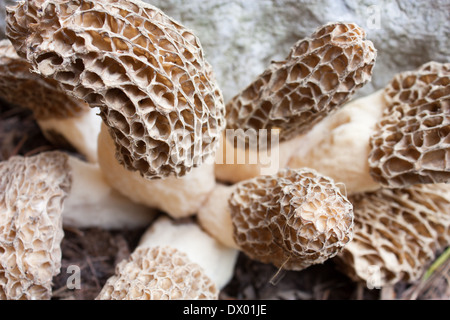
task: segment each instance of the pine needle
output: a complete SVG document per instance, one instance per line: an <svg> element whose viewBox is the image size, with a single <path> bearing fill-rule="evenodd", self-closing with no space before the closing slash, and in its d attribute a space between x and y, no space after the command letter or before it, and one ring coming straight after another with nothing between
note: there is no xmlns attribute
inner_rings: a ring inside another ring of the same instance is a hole
<svg viewBox="0 0 450 320"><path fill-rule="evenodd" d="M446 260L450 258L450 247L448 247L433 263L426 272L423 279L424 281L428 279Z"/></svg>

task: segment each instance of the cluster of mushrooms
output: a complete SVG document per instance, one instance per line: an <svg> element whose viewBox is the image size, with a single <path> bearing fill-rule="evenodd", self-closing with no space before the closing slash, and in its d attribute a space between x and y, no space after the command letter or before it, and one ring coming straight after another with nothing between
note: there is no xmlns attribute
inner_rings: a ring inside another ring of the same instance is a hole
<svg viewBox="0 0 450 320"><path fill-rule="evenodd" d="M11 104L30 108L42 130L51 141L65 141L79 152L75 155L64 151L43 152L32 156L15 156L0 163L0 299L51 299L53 277L60 272L64 226L97 227L108 229L148 227L131 256L116 265L116 274L108 280L96 299L218 299L219 291L231 280L239 251L260 262L272 264L281 269L299 271L332 258L346 275L357 281L368 281L374 266L379 270L379 287L418 280L435 257L450 244L450 63L428 62L416 70L397 74L385 88L365 97L351 100L355 92L370 80L377 53L371 41L365 39L365 31L353 23L330 23L317 29L311 36L296 43L284 61L275 61L245 89L225 104L210 64L206 60L198 37L155 7L138 0L27 0L7 9L7 38L0 43L0 97ZM254 132L256 138L268 131L273 155L277 156L276 170L264 175L262 162L237 162L239 151L246 159L261 158L258 148L253 148L245 132ZM231 140L224 134L230 130L239 133Z"/></svg>

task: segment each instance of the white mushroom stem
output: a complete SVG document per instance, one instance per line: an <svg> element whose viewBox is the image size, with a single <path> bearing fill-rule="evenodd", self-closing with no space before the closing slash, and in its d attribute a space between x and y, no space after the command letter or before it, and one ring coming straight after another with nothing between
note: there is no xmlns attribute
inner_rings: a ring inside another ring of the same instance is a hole
<svg viewBox="0 0 450 320"><path fill-rule="evenodd" d="M254 140L256 146L250 147L240 147L234 144L235 133L231 129L227 129L223 133L218 151L216 154L215 169L215 176L219 181L227 183L235 183L262 175L275 174L281 168L285 167L295 150L297 143L297 138L292 139L284 142L278 143L278 136L275 136L275 140L271 142L267 141ZM265 148L265 144L272 146L271 148ZM273 139L271 135L269 139Z"/></svg>
<svg viewBox="0 0 450 320"><path fill-rule="evenodd" d="M174 218L180 218L194 215L198 210L209 194L215 186L214 165L205 163L201 167L195 168L188 174L180 178L170 177L165 179L149 180L144 178L136 171L129 171L122 166L115 157L115 146L104 124L103 124L100 132L98 144L98 154L99 164L108 183L121 193L130 199L138 203L161 210L165 212Z"/></svg>
<svg viewBox="0 0 450 320"><path fill-rule="evenodd" d="M314 127L311 131L298 139L296 151L286 165L291 168L299 168L308 167L316 170L322 174L331 177L338 183L343 183L348 194L378 190L382 186L372 178L369 172L368 156L371 150L370 145L370 137L374 132L376 124L381 118L386 105L383 95L383 89L366 96L355 100L342 107L339 111L325 119Z"/></svg>
<svg viewBox="0 0 450 320"><path fill-rule="evenodd" d="M51 119L37 119L37 122L44 134L50 141L55 139L54 135L60 135L76 150L85 157L88 162L95 163L97 162L97 138L100 131L102 119L97 115L98 109L96 108L87 109L80 116L61 119L57 118Z"/></svg>
<svg viewBox="0 0 450 320"><path fill-rule="evenodd" d="M233 227L228 200L235 188L234 186L230 186L219 184L217 184L205 203L198 211L197 217L200 224L209 234L214 236L219 242L228 247L232 248L239 249L233 238Z"/></svg>
<svg viewBox="0 0 450 320"><path fill-rule="evenodd" d="M144 234L141 239L138 247L144 247L167 246L177 249L185 253L192 262L196 263L203 268L207 276L215 283L219 290L223 288L230 281L233 276L236 262L239 250L229 248L221 244L215 239L201 229L199 225L193 222L181 223L177 223L164 216L154 222Z"/></svg>
<svg viewBox="0 0 450 320"><path fill-rule="evenodd" d="M72 173L72 184L71 191L65 201L63 213L63 225L81 228L98 227L105 229L130 229L148 226L155 217L156 213L153 209L137 204L120 194L109 185L104 178L102 173L97 164L88 163L80 160L72 156L69 156L69 163Z"/></svg>

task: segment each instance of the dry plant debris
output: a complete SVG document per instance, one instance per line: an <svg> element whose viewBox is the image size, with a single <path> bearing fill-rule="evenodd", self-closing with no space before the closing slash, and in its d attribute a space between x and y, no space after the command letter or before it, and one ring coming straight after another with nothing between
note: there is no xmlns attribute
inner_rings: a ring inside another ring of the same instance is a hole
<svg viewBox="0 0 450 320"><path fill-rule="evenodd" d="M22 107L12 106L0 99L0 119L1 123L0 128L0 161L6 160L15 155L24 155L29 156L40 152L54 150L58 148L63 149L62 146L48 141L43 134L34 117L31 111Z"/></svg>

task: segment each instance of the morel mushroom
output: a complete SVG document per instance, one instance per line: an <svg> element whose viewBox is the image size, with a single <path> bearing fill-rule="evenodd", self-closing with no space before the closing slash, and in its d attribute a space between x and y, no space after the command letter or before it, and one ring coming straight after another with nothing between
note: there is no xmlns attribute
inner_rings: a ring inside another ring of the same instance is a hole
<svg viewBox="0 0 450 320"><path fill-rule="evenodd" d="M150 226L142 236L139 243L139 247L169 246L187 254L190 260L198 264L204 269L205 273L215 284L219 290L225 287L234 275L234 268L237 258L238 250L225 246L218 241L202 229L194 219L178 220L172 220L165 216L161 216Z"/></svg>
<svg viewBox="0 0 450 320"><path fill-rule="evenodd" d="M302 40L295 44L287 58L283 61L272 63L269 68L244 90L232 99L226 106L227 129L242 130L237 136L237 140L247 138L241 133L252 132L258 137L261 129L267 131L267 136L271 135L272 128L279 130L280 147L284 150L280 153L279 168L284 167L295 148L295 143L288 142L312 129L320 121L343 105L361 87L370 80L377 53L371 41L365 39L365 31L353 23L330 23L316 30L311 37ZM239 181L240 177L251 178L258 166L254 165L239 165L220 162L216 167L216 176L222 181L235 183ZM224 155L228 152L238 152L235 142L224 139ZM258 152L249 148L246 153ZM245 172L236 174L237 169ZM283 142L288 144L282 148Z"/></svg>
<svg viewBox="0 0 450 320"><path fill-rule="evenodd" d="M92 107L98 107L102 118L114 142L118 161L129 170L138 172L144 177L151 179L185 175L193 168L213 159L221 133L225 125L223 97L216 84L211 66L205 59L199 40L194 34L156 8L138 0L97 1L89 0L81 1L27 0L7 9L7 35L19 54L30 62L34 71L59 82L66 91L78 98L83 99Z"/></svg>
<svg viewBox="0 0 450 320"><path fill-rule="evenodd" d="M450 182L450 63L428 62L416 70L397 74L385 90L385 94L388 105L370 141L371 151L368 158L371 176L382 185L388 187L400 187L416 184Z"/></svg>
<svg viewBox="0 0 450 320"><path fill-rule="evenodd" d="M61 249L60 245L64 235L62 221L63 204L70 190L71 184L71 177L66 156L59 152L49 152L30 157L15 156L6 161L0 162L0 300L33 300L50 299L52 294L52 278L60 273L61 263Z"/></svg>
<svg viewBox="0 0 450 320"><path fill-rule="evenodd" d="M383 188L374 192L357 194L349 197L354 207L354 219L355 223L353 240L349 243L337 257L341 270L357 281L364 281L375 286L384 286L393 285L401 281L411 283L419 280L438 253L450 245L450 184L418 184L408 188L396 189Z"/></svg>
<svg viewBox="0 0 450 320"><path fill-rule="evenodd" d="M114 300L137 299L149 300L170 299L217 299L219 290L225 286L232 277L237 256L237 250L227 248L206 233L194 222L175 222L163 216L153 223L149 229L144 233L138 246L129 258L117 264L115 275L108 279L96 300Z"/></svg>
<svg viewBox="0 0 450 320"><path fill-rule="evenodd" d="M430 61L416 70L398 74L385 89L350 102L334 115L326 119L298 141L298 149L288 162L288 166L295 168L309 166L331 177L336 181L344 183L349 194L374 191L382 187L406 187L416 184L450 182L450 141L450 80L449 65Z"/></svg>
<svg viewBox="0 0 450 320"><path fill-rule="evenodd" d="M57 144L67 145L75 149L89 161L93 163L97 161L97 137L100 130L101 119L96 115L96 109L92 109L83 101L67 95L55 80L44 78L37 74L30 71L31 67L27 60L18 56L14 48L9 40L1 40L0 45L0 98L13 105L30 109L43 133L47 139Z"/></svg>
<svg viewBox="0 0 450 320"><path fill-rule="evenodd" d="M301 270L311 265L321 263L336 255L352 239L353 219L352 204L343 196L333 180L310 169L294 170L286 168L274 175L260 176L228 187L221 186L219 191L213 192L198 214L199 221L205 230L225 244L240 249L253 259L266 263L271 263L278 267L291 270Z"/></svg>

